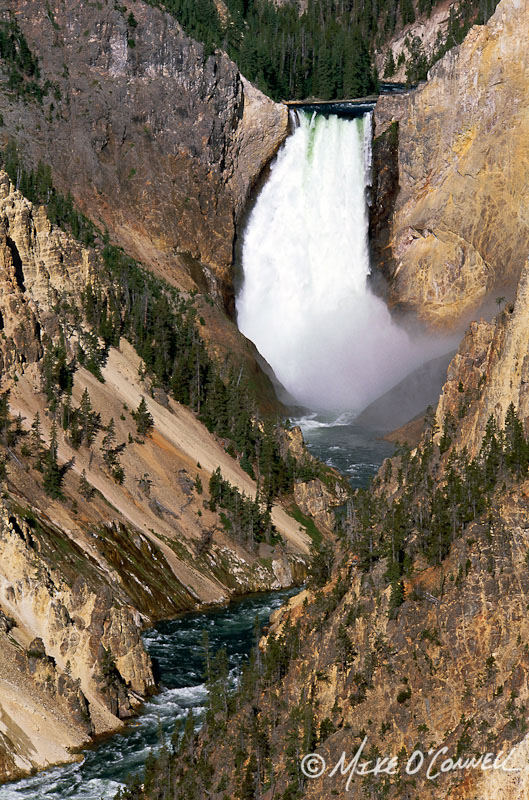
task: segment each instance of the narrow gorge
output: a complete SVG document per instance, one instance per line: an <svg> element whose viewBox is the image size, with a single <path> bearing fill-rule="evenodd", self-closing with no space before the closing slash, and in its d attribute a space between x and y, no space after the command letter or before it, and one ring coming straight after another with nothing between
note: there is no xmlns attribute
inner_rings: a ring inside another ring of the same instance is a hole
<svg viewBox="0 0 529 800"><path fill-rule="evenodd" d="M366 800L516 800L527 796L529 537L528 285L527 161L529 3L525 0L435 2L383 0L374 8L330 0L124 1L2 0L0 15L0 800L307 800L350 793ZM350 783L332 766L361 748L366 761L392 760L395 769L354 771ZM433 778L410 764L437 752L447 767ZM485 769L483 759L512 751L514 770ZM308 758L324 768L311 774Z"/></svg>

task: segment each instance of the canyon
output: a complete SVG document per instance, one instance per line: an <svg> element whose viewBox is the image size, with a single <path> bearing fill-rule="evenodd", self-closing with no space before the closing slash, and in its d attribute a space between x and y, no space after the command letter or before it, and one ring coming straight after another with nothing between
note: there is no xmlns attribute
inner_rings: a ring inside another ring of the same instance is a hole
<svg viewBox="0 0 529 800"><path fill-rule="evenodd" d="M161 758L154 776L134 798L239 797L325 798L345 792L346 778L330 771L344 751L350 760L366 738L365 760L394 756L398 767L392 776L362 773L354 778L352 788L361 797L473 799L477 797L514 799L527 796L527 657L525 611L527 605L528 473L507 472L503 459L513 457L504 442L515 431L527 438L529 419L525 386L529 343L528 316L527 228L525 223L527 54L524 42L529 19L526 2L503 0L486 26L476 27L432 69L428 81L406 95L380 98L375 109L374 175L371 241L382 271L371 279L398 313L410 312L438 331L466 330L449 366L439 402L426 416L410 450L402 442L395 457L385 462L369 494L356 494L332 574L310 586L275 613L260 646L260 654L245 679L233 713L216 712L199 737L183 739L172 759ZM404 770L409 758L418 751L467 762L489 753L511 752L513 772L464 767L445 771L434 780ZM303 756L316 752L325 770L311 777L303 768ZM466 499L477 507L471 477L482 469L485 480L479 491L481 512L465 507ZM431 552L422 547L427 534L433 538Z"/></svg>
<svg viewBox="0 0 529 800"><path fill-rule="evenodd" d="M320 467L306 449L299 428L273 426L278 462L296 465L290 492L271 501L267 541L243 540L214 498L211 480L217 469L241 497L256 498L263 477L228 437L217 433L145 368L142 357L125 335L109 342L99 373L89 359L72 367L72 385L52 410L43 377L49 352L63 348L65 371L84 350L103 348L102 338L87 314L86 286L110 306L117 281L103 255L110 245L156 277L156 292L193 311L192 338L201 341L226 385L235 365L254 391L259 432L284 408L277 398L267 365L234 324L234 251L252 192L289 131L287 108L270 100L244 78L226 55L189 39L171 15L147 3L22 2L0 4L39 61L40 100L14 90L3 73L1 141L5 153L14 140L29 169L49 164L54 186L95 224L93 242L84 244L51 220L44 206L30 201L5 171L0 172L0 374L11 417L0 444L5 464L0 512L0 780L78 758L76 751L99 734L119 730L157 686L140 632L160 619L226 602L234 596L300 584L307 578L315 525L336 553L334 570L275 614L261 646L265 660L277 644L289 652L266 686L252 684L235 715L182 746L173 765L174 798L240 796L327 797L344 789L339 780L308 780L299 772L302 750L316 749L328 760L368 734L370 752L410 756L418 742L462 753L515 746L522 758L527 750L527 510L529 481L498 486L493 506L467 524L441 560L428 562L411 531L412 568L402 575L398 605L387 552L364 567L355 551L357 530L345 527L337 544L333 508L346 504L349 523L357 511L345 481L335 470ZM432 478L443 488L457 453L479 458L491 415L500 429L512 404L528 431L529 268L525 189L527 182L527 0L501 0L495 14L432 68L427 82L404 94L379 98L374 113L374 159L370 235L375 268L370 282L398 317L410 314L432 330L461 332L470 319L432 416L415 434L419 449L384 462L372 495L398 504L406 489L406 460L433 448ZM524 776L474 772L448 777L441 783L367 780L360 790L373 797L517 798L529 792ZM75 446L60 417L82 403L85 392L103 421L96 446ZM64 470L61 498L47 494L29 442L38 413L43 448L53 449ZM124 478L118 481L109 468L101 440L112 419ZM135 416L143 397L152 418L152 431L141 436ZM265 782L263 766L272 755L274 764ZM212 774L206 782L198 767L206 762ZM160 800L161 788L140 795ZM495 318L489 313L502 293Z"/></svg>

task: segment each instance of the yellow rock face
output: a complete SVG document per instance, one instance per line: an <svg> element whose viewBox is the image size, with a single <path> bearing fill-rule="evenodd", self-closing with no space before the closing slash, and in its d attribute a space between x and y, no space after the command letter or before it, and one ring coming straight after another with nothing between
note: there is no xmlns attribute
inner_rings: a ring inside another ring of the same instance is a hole
<svg viewBox="0 0 529 800"><path fill-rule="evenodd" d="M391 302L412 309L431 324L447 327L476 309L490 293L515 286L529 248L529 213L526 194L529 183L529 3L525 0L502 0L488 25L472 28L462 45L449 52L432 70L428 82L411 95L399 109L399 191L392 224L391 246L395 262Z"/></svg>
<svg viewBox="0 0 529 800"><path fill-rule="evenodd" d="M526 431L529 427L529 339L529 263L526 263L521 275L514 304L509 304L493 323L481 321L472 323L448 369L447 377L437 410L437 422L441 429L448 413L458 420L457 440L459 449L465 446L472 457L479 451L489 417L493 415L501 427L504 423L506 413L510 403L514 405ZM462 402L464 406L464 414L458 413Z"/></svg>

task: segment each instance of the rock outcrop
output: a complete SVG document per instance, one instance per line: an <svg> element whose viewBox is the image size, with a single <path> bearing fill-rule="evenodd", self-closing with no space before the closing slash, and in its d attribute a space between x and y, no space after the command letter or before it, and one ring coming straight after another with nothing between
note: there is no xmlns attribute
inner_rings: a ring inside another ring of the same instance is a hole
<svg viewBox="0 0 529 800"><path fill-rule="evenodd" d="M521 0L502 0L488 24L472 28L462 45L448 52L431 70L428 81L405 99L384 98L380 106L383 117L389 121L388 106L395 105L394 117L399 123L398 165L399 187L391 225L390 302L440 327L453 326L473 313L488 297L513 291L529 250L529 225L526 212L526 187L529 171L529 148L527 134L528 91L528 57L525 34L529 27L529 4Z"/></svg>
<svg viewBox="0 0 529 800"><path fill-rule="evenodd" d="M449 414L457 423L454 439L460 450L464 445L472 456L476 455L481 444L489 417L493 416L499 426L503 426L508 407L512 403L527 433L529 426L529 261L523 270L518 286L515 302L507 305L492 322L480 321L471 323L456 355L449 366L446 380L437 409L437 424L442 430Z"/></svg>
<svg viewBox="0 0 529 800"><path fill-rule="evenodd" d="M73 238L57 227L52 226L43 207L36 207L12 187L6 172L0 171L0 284L2 295L0 306L0 374L29 363L37 362L43 355L42 337L47 334L51 337L57 333L58 316L54 309L60 297L74 297L78 300L82 290L90 279L95 277L97 260L94 252L79 245Z"/></svg>
<svg viewBox="0 0 529 800"><path fill-rule="evenodd" d="M205 280L211 292L230 295L232 255L237 221L256 177L287 135L288 115L285 107L274 103L243 79L225 54L207 55L203 46L186 37L175 18L144 2L129 2L123 5L25 1L15 3L3 1L2 10L12 12L39 63L42 83L51 87L40 103L14 97L4 84L2 88L3 138L15 137L34 166L40 159L52 165L55 182L65 193L70 191L76 203L130 253L178 285L188 288Z"/></svg>
<svg viewBox="0 0 529 800"><path fill-rule="evenodd" d="M232 534L209 504L209 476L220 466L223 477L247 496L255 496L257 485L226 450L227 444L210 433L189 408L179 405L145 375L138 355L124 337L110 352L99 376L76 364L68 408L78 407L85 391L105 427L113 418L123 472L121 483L113 479L101 453L102 429L90 446L74 444L64 428L60 404L53 407L43 388L42 364L46 353L60 342L68 364L77 357L80 337L93 335L83 312L82 291L92 281L104 292L107 278L99 249L82 246L50 222L43 207L32 205L0 171L0 391L2 398L0 457L3 498L0 513L0 781L55 763L73 759L69 749L79 747L94 735L117 729L153 687L152 671L139 634L151 622L205 605L224 603L233 595L286 587L306 577L310 539L305 529L277 502L272 509L272 522L283 539L277 544L252 545ZM64 471L60 499L45 493L42 470L55 422L57 429L57 459ZM132 412L145 397L155 426L150 436L139 438ZM283 452L310 461L299 429L284 433ZM14 423L5 424L5 391ZM28 432L39 414L39 435Z"/></svg>
<svg viewBox="0 0 529 800"><path fill-rule="evenodd" d="M75 542L34 515L17 512L2 501L0 508L0 604L9 617L9 626L1 633L0 724L3 767L0 776L4 780L56 762L74 760L68 748L79 746L96 734L120 728L120 720L130 716L140 699L155 688L150 661L141 642L138 612L112 592L106 574Z"/></svg>

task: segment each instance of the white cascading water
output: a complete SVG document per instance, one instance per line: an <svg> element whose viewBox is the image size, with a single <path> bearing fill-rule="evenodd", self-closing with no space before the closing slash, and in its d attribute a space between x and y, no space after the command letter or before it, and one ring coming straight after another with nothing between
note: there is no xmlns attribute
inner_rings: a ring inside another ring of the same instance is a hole
<svg viewBox="0 0 529 800"><path fill-rule="evenodd" d="M369 289L368 215L366 197L371 171L371 114L357 120L303 113L297 115L297 127L281 149L250 215L242 243L243 281L236 302L239 329L256 345L286 389L300 403L315 410L358 412L424 360L424 352L411 342L408 334L394 323L384 302Z"/></svg>

